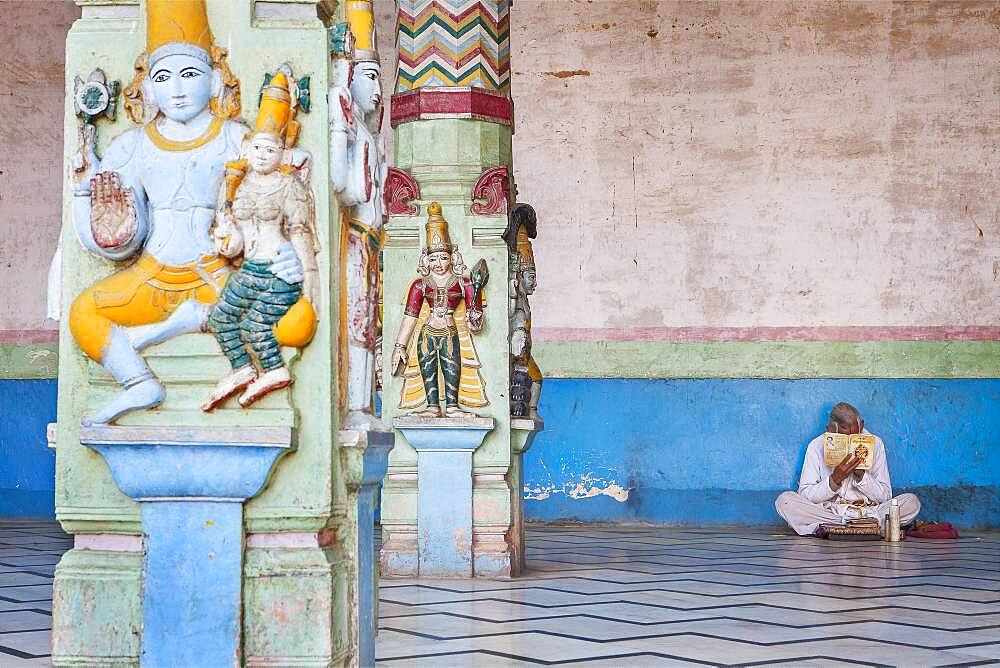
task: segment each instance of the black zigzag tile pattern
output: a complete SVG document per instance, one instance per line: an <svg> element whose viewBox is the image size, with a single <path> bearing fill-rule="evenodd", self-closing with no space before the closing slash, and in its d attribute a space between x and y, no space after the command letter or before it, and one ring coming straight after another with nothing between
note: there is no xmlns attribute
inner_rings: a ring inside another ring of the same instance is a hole
<svg viewBox="0 0 1000 668"><path fill-rule="evenodd" d="M1000 664L1000 533L970 534L956 541L907 541L902 544L831 542L759 531L712 531L578 527L538 527L527 531L529 574L515 580L382 580L377 657L382 666L529 666L533 665L632 666L708 665L717 666L971 666ZM0 522L0 666L49 665L51 626L51 581L56 562L73 541L52 522Z"/></svg>
<svg viewBox="0 0 1000 668"><path fill-rule="evenodd" d="M754 530L710 531L648 528L536 527L527 532L529 574L515 580L382 580L377 658L382 666L679 665L746 666L927 666L1000 664L1000 535L987 532L953 541L910 541L894 545L877 542L833 542Z"/></svg>
<svg viewBox="0 0 1000 668"><path fill-rule="evenodd" d="M51 610L52 582L55 566L62 554L72 546L72 539L61 531L58 525L52 522L31 522L1 521L0 526L0 665L4 668L22 666L50 666Z"/></svg>

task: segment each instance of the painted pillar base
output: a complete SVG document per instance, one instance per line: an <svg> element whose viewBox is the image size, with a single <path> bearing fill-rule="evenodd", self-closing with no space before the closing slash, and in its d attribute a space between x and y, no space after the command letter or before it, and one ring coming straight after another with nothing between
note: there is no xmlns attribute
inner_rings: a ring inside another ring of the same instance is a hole
<svg viewBox="0 0 1000 668"><path fill-rule="evenodd" d="M340 456L349 496L348 511L356 516L346 524L357 527L353 548L356 552L357 573L352 579L356 584L352 589L352 595L357 598L350 607L357 615L351 622L351 642L357 646L351 654L357 658L357 666L373 666L375 661L375 637L377 633L378 607L378 572L375 559L374 509L377 485L386 475L389 454L395 443L395 434L390 431L364 431L342 430L339 434Z"/></svg>
<svg viewBox="0 0 1000 668"><path fill-rule="evenodd" d="M417 544L417 575L427 577L473 577L472 470L472 455L495 425L494 419L486 417L456 418L422 418L405 416L394 419L393 426L402 432L407 441L418 453ZM384 557L383 562L392 562Z"/></svg>
<svg viewBox="0 0 1000 668"><path fill-rule="evenodd" d="M241 664L243 531L243 502L261 491L277 458L294 446L292 428L264 427L248 430L203 427L195 428L98 426L80 428L80 442L102 454L119 489L140 504L145 540L141 587L142 628L140 661L143 666L234 665Z"/></svg>
<svg viewBox="0 0 1000 668"><path fill-rule="evenodd" d="M509 475L509 482L512 493L512 526L509 538L512 553L511 564L511 576L518 576L526 571L526 560L524 526L523 454L530 448L536 435L544 429L544 421L528 418L511 418L512 465Z"/></svg>

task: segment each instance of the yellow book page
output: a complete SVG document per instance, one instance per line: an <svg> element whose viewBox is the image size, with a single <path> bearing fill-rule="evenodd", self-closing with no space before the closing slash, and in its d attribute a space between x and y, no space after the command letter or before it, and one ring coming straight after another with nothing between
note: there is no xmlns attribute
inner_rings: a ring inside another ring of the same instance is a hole
<svg viewBox="0 0 1000 668"><path fill-rule="evenodd" d="M873 462L873 457L875 446L875 436L868 434L856 434L850 436L850 442L849 449L862 459L861 463L858 465L857 469L867 470L871 469Z"/></svg>
<svg viewBox="0 0 1000 668"><path fill-rule="evenodd" d="M850 451L850 435L827 432L823 434L824 456L824 461L827 466L835 467L841 463Z"/></svg>

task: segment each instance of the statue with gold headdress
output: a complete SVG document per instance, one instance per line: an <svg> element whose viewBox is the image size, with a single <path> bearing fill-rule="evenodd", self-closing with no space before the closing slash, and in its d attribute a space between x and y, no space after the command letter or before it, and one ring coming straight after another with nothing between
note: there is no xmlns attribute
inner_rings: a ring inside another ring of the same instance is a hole
<svg viewBox="0 0 1000 668"><path fill-rule="evenodd" d="M345 296L342 310L344 357L346 361L346 398L348 413L344 426L348 429L379 427L372 415L376 341L380 336L378 311L380 274L379 261L384 226L383 187L387 171L381 128L382 115L379 60L377 50L372 0L346 0L347 30L334 53L334 82L329 93L331 182L341 207L343 218L341 264Z"/></svg>
<svg viewBox="0 0 1000 668"><path fill-rule="evenodd" d="M419 408L426 400L427 408L413 413L417 417L463 417L471 414L459 406L474 408L489 405L472 334L482 331L484 323L483 291L489 276L484 259L479 260L468 277L460 251L451 243L448 226L439 203L433 201L427 208L426 245L421 254L418 267L419 278L411 282L406 296L404 313L396 339L391 361L394 376L403 373L404 380L399 409ZM442 380L445 405L443 413L440 405Z"/></svg>
<svg viewBox="0 0 1000 668"><path fill-rule="evenodd" d="M228 69L226 49L214 46L204 0L146 0L147 50L136 60L134 80L124 91L126 113L138 126L112 140L101 159L94 152L94 131L84 133L79 154L73 161L73 213L75 232L86 250L112 261L135 260L133 264L88 287L75 300L68 315L71 332L83 352L102 365L123 388L110 402L82 420L88 424L108 424L129 411L156 406L164 399L164 389L140 354L147 347L184 333L203 331L230 269L227 261L217 253L210 235L226 163L239 158L248 128L236 119L241 109L239 82ZM290 242L282 247L270 269L291 283L302 280L302 266Z"/></svg>
<svg viewBox="0 0 1000 668"><path fill-rule="evenodd" d="M304 346L315 332L315 304L319 304L319 272L315 254L319 251L315 228L315 212L312 194L297 175L291 153L300 127L294 119L294 102L286 73L279 71L265 86L255 128L248 140L245 159L228 163L221 204L212 233L217 252L230 259L242 254L243 261L238 270L230 275L209 318L209 327L232 365L233 373L221 380L202 408L209 412L240 390L239 405L246 407L264 395L291 384L291 376L282 359L276 329L297 327L295 346ZM270 267L283 247L290 242L303 269L302 281L286 280L273 273ZM294 316L281 322L289 312Z"/></svg>
<svg viewBox="0 0 1000 668"><path fill-rule="evenodd" d="M510 276L509 285L510 307L509 314L510 322L511 382L510 399L512 416L540 419L537 409L541 391L542 375L532 355L530 295L534 293L537 283L536 269L531 240L537 236L537 219L534 209L528 204L518 203L511 211L508 227L503 236L508 245L510 260Z"/></svg>

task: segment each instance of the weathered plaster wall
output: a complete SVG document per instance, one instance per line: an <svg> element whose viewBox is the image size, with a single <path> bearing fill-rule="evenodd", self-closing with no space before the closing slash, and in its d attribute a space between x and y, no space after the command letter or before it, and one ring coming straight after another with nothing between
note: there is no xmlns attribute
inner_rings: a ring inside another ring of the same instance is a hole
<svg viewBox="0 0 1000 668"><path fill-rule="evenodd" d="M1000 411L999 380L857 379L760 380L747 378L698 380L554 379L546 381L539 410L547 423L525 456L525 513L531 521L642 522L683 525L782 523L772 504L780 492L796 488L808 442L824 430L830 408L839 401L848 401L859 409L868 428L884 440L894 494L914 491L922 501L921 518L950 521L962 527L1000 527Z"/></svg>
<svg viewBox="0 0 1000 668"><path fill-rule="evenodd" d="M543 283L533 302L541 337L554 328L817 326L839 324L906 325L994 325L1000 317L1000 201L995 196L1000 153L1000 2L653 2L646 0L519 0L512 13L513 89L516 105L515 163L521 199L537 207L543 232L536 249ZM0 1L0 21L8 38L0 64L0 173L0 282L9 290L0 304L0 330L49 328L44 319L44 281L58 225L61 169L59 128L64 34L79 11L72 2ZM392 0L378 0L386 92L392 87L394 16Z"/></svg>
<svg viewBox="0 0 1000 668"><path fill-rule="evenodd" d="M0 330L55 328L55 323L45 320L46 277L61 222L64 74L64 40L70 25L79 15L79 10L72 1L2 0L0 6L3 46L0 52L0 219L0 285L4 289L0 302Z"/></svg>
<svg viewBox="0 0 1000 668"><path fill-rule="evenodd" d="M541 233L536 248L542 284L533 302L536 326L543 328L697 327L996 324L1000 316L1000 204L996 194L1000 155L1000 2L654 2L646 0L518 0L512 12L513 88L516 104L515 166L521 198L537 208Z"/></svg>

